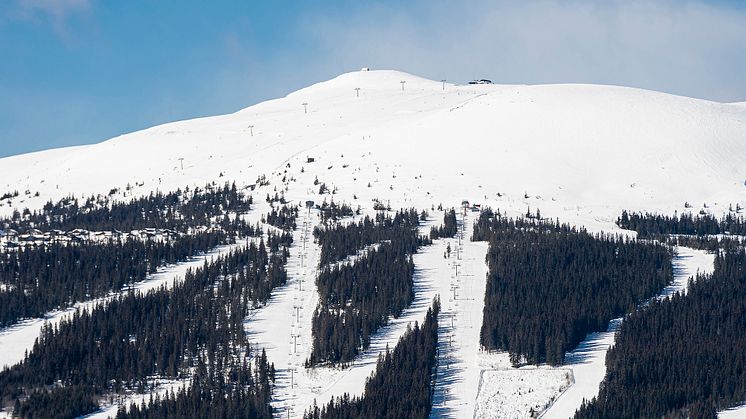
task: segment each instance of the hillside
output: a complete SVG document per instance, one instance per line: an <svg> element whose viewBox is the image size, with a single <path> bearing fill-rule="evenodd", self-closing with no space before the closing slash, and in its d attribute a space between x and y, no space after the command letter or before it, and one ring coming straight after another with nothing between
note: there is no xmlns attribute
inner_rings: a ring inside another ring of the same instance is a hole
<svg viewBox="0 0 746 419"><path fill-rule="evenodd" d="M509 86L505 85L446 85L396 71L351 72L293 93L284 98L263 102L232 114L170 123L121 136L98 144L35 153L0 159L1 190L19 190L22 195L12 206L39 207L44 201L74 194L104 193L131 184L136 194L217 180L232 180L251 185L263 173L274 182L285 169L298 181L288 185L290 195L306 195L315 177L338 187L339 200L357 198L363 206L375 197L404 205L460 202L462 198L523 211L527 205L538 206L548 215L587 221L610 221L622 209L671 211L682 210L687 201L697 210L706 203L713 212L726 203L742 202L746 188L746 109L739 105L717 103L622 87L582 85ZM40 197L23 196L25 190Z"/></svg>
<svg viewBox="0 0 746 419"><path fill-rule="evenodd" d="M601 288L610 302L626 292L633 296L565 347L558 344L552 362L537 356L534 365L522 365L504 346L487 352L480 345L480 329L489 319L484 305L500 300L485 291L496 278L487 260L506 254L491 237L476 238L475 226L488 211L457 210L465 200L516 218L530 211L525 230L544 228L542 259L533 259L537 306L518 305L516 312L538 312L559 275L573 285L579 268L603 272L588 255L607 254L607 260L617 261L621 244L553 223L554 219L595 232L633 233L614 224L622 211L721 215L746 206L746 106L742 103L725 104L624 87L591 85L454 85L395 71L356 71L229 114L164 124L90 145L50 150L0 159L0 218L28 208L34 210L72 195L82 198L98 194L111 197L126 223L106 219L109 202L90 218L113 231L93 231L92 236L113 237L120 224L126 236L153 242L174 234L184 241L197 234L225 234L206 249L192 246L167 262L157 261L134 282L107 288L89 274L99 293L80 292L67 301L63 295L37 311L37 318L13 317L0 333L0 367L15 367L0 378L44 386L81 366L64 364L40 385L33 366L22 363L28 350L38 363L56 359L56 338L73 354L94 338L76 340L76 327L94 337L71 313L84 309L109 322L135 349L158 340L158 330L141 314L118 331L117 310L154 313L167 309L151 302L175 294L183 301L201 301L217 318L231 312L223 327L234 334L216 334L208 347L234 350L220 353L219 365L247 354L267 356L251 366L231 364L236 370L255 368L263 371L251 409L286 417L303 417L305 409L337 400L339 410L349 409L340 395L361 396L372 373L381 383L397 379L376 368L379 355L410 334L415 320L421 325L429 308L437 306L437 341L417 349L437 365L433 389L422 387L416 397L431 398L425 409L433 417L528 417L541 410L543 417L570 418L583 401L597 395L606 371L605 356L623 322L623 314L687 289L690 277L715 271L715 256L705 248L670 246L645 262L654 241L641 240L634 261L609 272L625 272L627 282L592 277L586 288L566 291L587 298ZM185 401L199 399L206 410L216 407L206 394L223 390L194 358L180 353L168 371L131 356L132 364L151 375L140 377L123 368L115 386L86 389L85 382L67 391L83 400L95 401L78 409L104 417L115 415L119 408L174 389L185 392L168 401L176 411L194 413ZM380 281L390 267L403 266L394 285L403 286L395 309L380 315L374 327L364 326L365 345L354 346L342 363L308 363L318 330L332 330L342 311L360 313L381 302ZM380 269L367 279L369 294L335 302L336 292L319 292L319 273L324 267L325 245L340 246L327 266L343 267L323 276L341 295L340 277L360 279L374 265ZM166 327L184 327L172 336L200 335L188 326L211 323L184 308ZM415 209L406 223L381 218L366 225L367 241L355 235L355 222L384 214L393 217L397 209ZM322 208L304 210L308 201L349 203L348 212L328 224ZM524 246L512 257L533 257L539 243L530 234L519 240L506 233L505 248ZM640 265L658 263L659 282L639 290ZM205 213L176 223L179 233L149 225L188 212ZM10 380L0 395L0 417L8 413L17 391ZM158 195L142 200L142 207L128 201L155 191L166 193L187 187L172 199ZM268 220L283 198L302 209L285 208L280 220ZM12 265L0 292L26 293L13 283ZM109 349L113 358L131 349L119 338ZM46 335L48 352L32 351L36 337ZM73 338L65 340L44 324L61 325ZM325 228L339 240L322 243L319 232ZM566 249L576 250L578 265L567 264ZM325 329L315 323L322 307L336 307L324 311ZM248 400L237 386L231 403ZM39 286L31 268L25 287ZM207 387L190 386L201 372ZM107 383L107 371L94 370L100 383ZM396 258L378 250L397 245ZM64 403L67 395L55 388L56 403ZM372 388L371 393L395 397L399 394ZM235 252L240 262L220 261ZM356 401L370 410L376 401ZM246 267L264 266L250 276ZM523 230L506 224L505 233ZM213 181L218 187L197 192ZM54 269L39 261L39 271ZM202 266L204 277L191 273ZM427 383L428 368L419 370ZM433 235L442 222L450 225ZM516 288L528 282L517 277ZM549 265L554 271L536 274Z"/></svg>

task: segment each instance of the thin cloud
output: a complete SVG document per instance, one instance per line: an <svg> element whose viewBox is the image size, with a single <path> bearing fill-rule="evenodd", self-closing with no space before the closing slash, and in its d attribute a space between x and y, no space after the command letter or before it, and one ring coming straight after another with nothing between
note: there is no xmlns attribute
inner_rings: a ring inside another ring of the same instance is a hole
<svg viewBox="0 0 746 419"><path fill-rule="evenodd" d="M70 14L88 10L91 4L91 0L16 0L17 7L28 12L39 12L47 14L57 18L64 18Z"/></svg>
<svg viewBox="0 0 746 419"><path fill-rule="evenodd" d="M14 0L6 16L12 19L17 20L38 21L50 23L55 33L67 42L71 40L71 35L69 25L69 20L75 16L88 15L92 7L93 0Z"/></svg>
<svg viewBox="0 0 746 419"><path fill-rule="evenodd" d="M432 0L403 12L397 7L379 7L339 19L315 15L302 26L326 57L323 62L354 69L362 65L400 69L437 79L445 77L460 80L485 77L508 83L595 83L627 85L722 101L743 100L746 96L746 80L741 76L746 64L746 12L723 4L701 1L583 1L549 0L525 2L473 0L468 6L453 7L451 2Z"/></svg>

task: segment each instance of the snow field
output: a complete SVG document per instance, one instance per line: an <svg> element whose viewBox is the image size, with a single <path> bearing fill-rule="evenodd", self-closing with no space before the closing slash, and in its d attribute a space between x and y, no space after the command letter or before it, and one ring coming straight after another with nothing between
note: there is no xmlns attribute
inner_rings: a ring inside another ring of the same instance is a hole
<svg viewBox="0 0 746 419"><path fill-rule="evenodd" d="M493 419L504 418L532 418L573 382L570 370L543 368L519 369L487 370L482 371L481 384L474 414L475 418Z"/></svg>

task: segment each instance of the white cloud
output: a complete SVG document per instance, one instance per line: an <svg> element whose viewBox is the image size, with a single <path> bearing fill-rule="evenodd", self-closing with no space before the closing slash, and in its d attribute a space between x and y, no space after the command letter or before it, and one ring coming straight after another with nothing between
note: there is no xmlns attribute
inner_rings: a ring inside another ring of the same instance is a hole
<svg viewBox="0 0 746 419"><path fill-rule="evenodd" d="M399 6L369 8L351 16L332 17L314 16L303 24L303 32L326 57L317 64L323 67L354 69L364 64L380 68L396 68L434 78L446 77L459 80L485 77L508 83L540 83L573 82L628 85L717 100L728 101L746 98L746 79L741 75L746 63L746 13L741 10L704 1L653 0L649 1L603 1L547 0L521 2L477 0L455 6L453 2L430 0L402 11Z"/></svg>

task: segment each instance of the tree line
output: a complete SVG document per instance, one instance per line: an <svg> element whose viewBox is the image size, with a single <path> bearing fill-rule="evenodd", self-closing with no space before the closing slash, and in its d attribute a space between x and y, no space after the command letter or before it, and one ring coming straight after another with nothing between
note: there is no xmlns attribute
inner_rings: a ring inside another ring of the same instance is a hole
<svg viewBox="0 0 746 419"><path fill-rule="evenodd" d="M617 236L588 233L565 224L535 219L510 219L485 210L473 228L476 239L489 238L489 249L486 257L489 270L485 298L484 316L480 337L481 344L487 349L509 351L513 364L529 363L533 364L546 363L557 365L562 364L566 352L576 347L589 333L606 330L609 321L635 309L637 305L656 294L672 281L672 250L667 246L655 243L644 243Z"/></svg>
<svg viewBox="0 0 746 419"><path fill-rule="evenodd" d="M24 231L29 229L70 231L78 228L93 231L123 231L142 230L147 228L170 229L181 232L186 232L193 228L212 225L214 219L232 213L244 213L249 211L253 198L237 190L235 183L227 184L221 187L209 183L205 188L181 189L167 193L153 192L147 196L136 198L129 201L120 201L101 195L80 200L71 196L54 203L49 200L40 211L23 210L23 212L15 211L11 217L0 221L3 228Z"/></svg>
<svg viewBox="0 0 746 419"><path fill-rule="evenodd" d="M44 392L49 394L39 396L62 404L51 407L62 411L71 408L65 404L73 400L57 396L58 392L78 386L83 394L91 394L97 397L120 392L127 388L142 392L148 388L148 377L155 376L177 378L188 376L191 369L204 365L207 370L217 372L230 365L229 359L240 359L249 349L243 321L250 310L266 302L272 289L286 282L286 248L277 253L269 252L261 239L258 245L253 242L205 263L201 268L188 271L183 281L177 283L169 290L163 287L145 294L131 292L88 310L80 310L57 325L46 325L31 351L22 362L0 372L0 393L5 403L15 403L27 417L40 417L33 409L29 395ZM282 239L270 234L270 238L278 247ZM86 406L78 400L75 405Z"/></svg>
<svg viewBox="0 0 746 419"><path fill-rule="evenodd" d="M280 209L273 207L267 215L263 217L262 222L263 222L284 230L295 230L297 226L295 221L298 215L298 206L290 206L284 205L279 208Z"/></svg>
<svg viewBox="0 0 746 419"><path fill-rule="evenodd" d="M431 411L435 372L437 365L436 355L438 338L438 316L440 309L440 304L436 297L421 326L416 321L413 328L408 328L393 350L379 356L376 370L366 382L364 393L360 396L351 396L347 393L330 401L326 406L318 407L315 403L304 415L304 419L386 418L428 418Z"/></svg>
<svg viewBox="0 0 746 419"><path fill-rule="evenodd" d="M222 368L217 370L215 366L200 366L194 374L189 385L176 392L171 391L162 398L157 395L141 405L133 403L128 407L120 406L115 419L205 418L236 418L255 419L272 418L271 393L274 382L274 367L267 360L266 354L263 350L261 355L252 360L246 355L240 363L228 356L221 364Z"/></svg>
<svg viewBox="0 0 746 419"><path fill-rule="evenodd" d="M321 247L320 266L343 260L347 257L355 254L366 246L377 243L397 237L402 238L409 237L411 242L420 240L417 235L412 233L419 225L419 217L415 209L397 211L393 217L389 216L382 212L378 213L374 218L367 216L362 220L343 226L336 225L328 226L317 226L314 230L314 236Z"/></svg>
<svg viewBox="0 0 746 419"><path fill-rule="evenodd" d="M627 316L616 335L615 344L609 351L606 358L607 373L598 396L581 407L576 414L576 418L638 417L716 418L716 412L743 403L746 398L746 294L746 254L743 249L719 254L715 261L715 272L711 275L699 275L694 282L690 281L688 293L654 301L650 305Z"/></svg>
<svg viewBox="0 0 746 419"><path fill-rule="evenodd" d="M419 236L417 227L418 217L416 211L398 212L394 217L379 215L374 222L368 218L345 226L337 225L326 229L319 235L324 255L325 246L333 246L334 251L326 250L327 254L340 255L356 252L362 244L368 240L385 239L350 262L332 265L322 265L316 280L320 300L312 318L313 350L307 362L308 366L324 363L343 364L353 360L360 351L369 348L371 335L388 322L389 316L397 317L414 299L413 283L414 265L412 258L418 247L429 242L428 238ZM330 239L339 239L338 243Z"/></svg>
<svg viewBox="0 0 746 419"><path fill-rule="evenodd" d="M325 199L322 204L318 206L322 224L327 224L331 221L336 221L343 218L361 214L360 213L360 208L354 211L349 204L343 202L342 204L337 204L332 200L329 204Z"/></svg>
<svg viewBox="0 0 746 419"><path fill-rule="evenodd" d="M444 213L444 220L442 225L437 227L432 227L430 234L430 238L434 240L436 239L443 238L454 237L458 231L458 227L457 222L456 213L455 209L452 208Z"/></svg>
<svg viewBox="0 0 746 419"><path fill-rule="evenodd" d="M689 212L671 216L656 214L631 212L623 211L621 215L617 220L617 225L622 228L636 231L641 238L656 238L666 235L694 235L698 236L724 234L746 235L746 219L740 215L729 213L719 219L712 215L708 214L693 215Z"/></svg>
<svg viewBox="0 0 746 419"><path fill-rule="evenodd" d="M0 254L0 281L6 288L0 292L0 327L6 327L26 318L40 317L52 310L71 306L75 303L100 297L146 279L147 275L155 273L159 267L184 261L191 257L208 251L219 245L235 242L235 238L219 230L186 235L171 241L164 241L129 239L123 241L113 240L100 244L89 243L69 244L53 243L36 247L25 248ZM242 229L242 234L254 235L256 231L250 227Z"/></svg>

